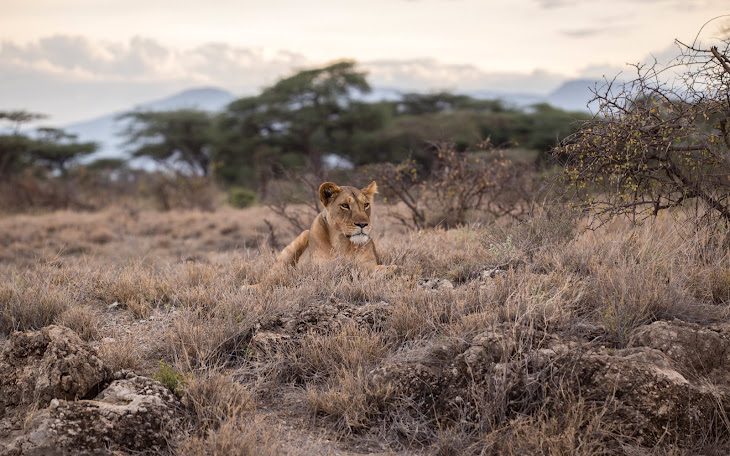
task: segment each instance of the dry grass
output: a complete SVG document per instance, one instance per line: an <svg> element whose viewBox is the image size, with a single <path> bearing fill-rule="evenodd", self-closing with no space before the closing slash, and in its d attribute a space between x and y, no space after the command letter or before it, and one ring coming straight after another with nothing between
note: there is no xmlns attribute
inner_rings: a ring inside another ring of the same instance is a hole
<svg viewBox="0 0 730 456"><path fill-rule="evenodd" d="M7 334L14 330L38 329L52 323L68 309L69 303L73 298L69 289L62 284L55 283L51 280L55 272L47 267L40 267L33 270L20 271L4 277L0 284L0 332Z"/></svg>
<svg viewBox="0 0 730 456"><path fill-rule="evenodd" d="M58 317L55 320L56 323L67 327L73 330L83 339L87 341L94 341L100 339L103 315L97 310L91 307L78 306L71 306Z"/></svg>
<svg viewBox="0 0 730 456"><path fill-rule="evenodd" d="M63 211L37 215L18 215L0 218L0 271L9 267L21 265L27 267L39 262L44 263L74 260L85 256L95 258L102 257L116 265L128 260L156 265L171 261L195 261L256 247L266 240L269 231L262 219L266 217L276 222L277 218L260 207L243 211L227 208L220 209L213 213L194 210L183 211L159 212L129 208L112 208L105 211L92 213ZM283 226L278 236L288 235Z"/></svg>
<svg viewBox="0 0 730 456"><path fill-rule="evenodd" d="M241 290L241 285L263 281L275 254L267 249L263 209L153 213L112 209L93 214L63 212L36 216L22 215L0 219L0 333L64 323L98 346L105 360L115 369L128 368L149 374L164 360L186 379L182 394L194 423L186 440L175 447L180 454L277 454L277 431L263 423L260 412L292 414L350 444L377 440L389 451L421 450L435 454L621 454L630 444L602 421L603 408L568 394L551 402L534 391L534 403L512 411L496 384L473 393L471 408L442 414L400 393L396 386L373 383L370 373L391 362L415 357L444 343L457 344L500 324L529 329L515 346L504 347L502 361L519 361L539 344L534 334L560 334L568 338L589 330L596 343L620 349L634 328L662 318L705 323L728 320L730 307L730 250L719 239L718 229L687 232L686 225L665 218L637 228L619 220L594 232L577 232L575 219L539 216L522 225L498 224L408 233L381 228L378 249L385 262L400 267L394 278L353 273L348 265L293 272L278 283L264 283L260 291ZM266 330L286 338L284 348L256 353L251 337ZM448 279L451 286L423 289L422 279ZM386 303L372 315L354 314L377 303Z"/></svg>

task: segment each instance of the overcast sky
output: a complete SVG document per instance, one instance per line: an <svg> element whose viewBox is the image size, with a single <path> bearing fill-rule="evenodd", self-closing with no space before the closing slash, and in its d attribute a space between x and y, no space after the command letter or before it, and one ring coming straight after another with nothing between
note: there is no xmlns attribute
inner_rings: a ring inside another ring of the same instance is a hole
<svg viewBox="0 0 730 456"><path fill-rule="evenodd" d="M691 42L704 23L715 16L730 14L728 0L513 0L509 1L435 0L270 0L266 1L228 0L0 0L0 110L24 109L51 114L50 123L62 124L122 109L194 86L218 86L240 95L251 94L298 69L319 65L341 58L354 58L369 72L371 85L409 90L500 90L546 93L568 79L610 77L652 54L665 59L675 54L674 38ZM730 21L726 18L714 21L704 29L701 38L706 41L727 32Z"/></svg>

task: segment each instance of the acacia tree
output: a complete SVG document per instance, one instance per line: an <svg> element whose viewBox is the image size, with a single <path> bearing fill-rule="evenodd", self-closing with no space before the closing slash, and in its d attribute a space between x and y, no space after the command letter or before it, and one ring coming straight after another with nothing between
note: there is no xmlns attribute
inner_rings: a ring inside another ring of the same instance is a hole
<svg viewBox="0 0 730 456"><path fill-rule="evenodd" d="M32 142L29 150L30 156L34 162L65 175L68 169L69 164L73 163L81 157L94 153L98 149L98 145L93 142L77 142L77 135L67 133L61 129L45 127L39 128L36 132L36 139Z"/></svg>
<svg viewBox="0 0 730 456"><path fill-rule="evenodd" d="M60 129L47 127L37 128L33 133L22 131L23 125L46 117L45 115L23 111L0 111L0 121L4 121L11 125L9 134L0 134L0 176L6 177L34 164L65 174L69 165L82 156L91 154L97 150L97 144L92 142L78 142L77 137Z"/></svg>
<svg viewBox="0 0 730 456"><path fill-rule="evenodd" d="M26 112L28 111L0 111L0 125L9 123L10 127L8 134L0 134L0 177L6 177L11 174L16 172L29 164L30 160L28 152L33 141L24 134L21 134L21 129L24 124L47 117L41 114Z"/></svg>
<svg viewBox="0 0 730 456"><path fill-rule="evenodd" d="M158 112L152 111L136 111L124 114L118 119L128 121L123 133L127 138L127 145L134 147L133 157L147 157L164 164L181 164L194 174L205 176L209 175L213 161L214 125L214 117L208 112L190 109Z"/></svg>
<svg viewBox="0 0 730 456"><path fill-rule="evenodd" d="M649 66L637 66L636 80L623 84L611 82L595 92L594 102L598 105L598 114L553 151L553 157L567 157L563 178L578 200L581 207L596 216L597 221L602 222L616 215L627 214L636 219L659 215L661 210L679 206L689 206L706 215L714 215L730 223L730 38L718 46L706 47L678 43L680 54L670 67L662 69L656 64Z"/></svg>
<svg viewBox="0 0 730 456"><path fill-rule="evenodd" d="M357 102L352 99L355 92L368 92L370 88L363 73L355 70L355 61L341 61L325 67L302 71L290 77L281 80L257 96L242 98L230 104L222 122L223 128L233 128L241 133L240 153L250 158L254 157L262 150L266 150L268 158L273 154L298 154L304 156L313 172L320 175L323 167L322 156L328 152L338 152L334 144L338 131L348 127L342 123L351 123L347 115Z"/></svg>

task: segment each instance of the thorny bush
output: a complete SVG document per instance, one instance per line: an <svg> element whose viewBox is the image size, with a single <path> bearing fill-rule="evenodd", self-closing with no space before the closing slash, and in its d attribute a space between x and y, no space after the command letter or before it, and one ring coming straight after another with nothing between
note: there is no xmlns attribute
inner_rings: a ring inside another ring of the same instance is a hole
<svg viewBox="0 0 730 456"><path fill-rule="evenodd" d="M390 198L400 202L408 209L404 212L395 212L391 214L407 226L417 229L439 226L448 228L505 216L510 216L520 220L529 213L537 193L535 176L531 166L513 162L505 158L501 150L496 149L486 140L478 144L476 150L458 151L453 143L432 143L429 148L435 156L430 170L424 170L413 160L409 159L398 164L386 163L373 166L367 171L379 184L386 201Z"/></svg>
<svg viewBox="0 0 730 456"><path fill-rule="evenodd" d="M597 115L553 151L553 156L566 161L564 181L577 199L579 207L594 217L594 222L600 224L617 215L628 215L637 220L660 215L663 210L678 206L693 210L695 214L730 223L730 75L730 38L720 45L703 49L677 42L681 53L666 69L655 63L650 66L636 65L637 79L624 84L617 84L615 80L596 90L593 101L598 107Z"/></svg>

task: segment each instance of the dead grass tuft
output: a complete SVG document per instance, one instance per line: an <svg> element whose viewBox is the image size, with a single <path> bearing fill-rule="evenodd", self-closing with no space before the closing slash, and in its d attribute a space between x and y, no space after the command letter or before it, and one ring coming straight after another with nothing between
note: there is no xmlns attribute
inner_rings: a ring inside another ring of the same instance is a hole
<svg viewBox="0 0 730 456"><path fill-rule="evenodd" d="M66 311L68 307L69 297L65 289L56 287L44 280L43 272L45 268L41 267L38 271L27 271L0 279L0 332L6 336L13 331L33 329L39 329L55 322L58 317Z"/></svg>
<svg viewBox="0 0 730 456"><path fill-rule="evenodd" d="M286 362L296 370L298 378L308 383L324 379L342 370L352 372L364 369L370 369L383 359L388 351L383 338L380 334L372 332L366 328L359 328L353 323L348 323L338 330L328 334L309 333L303 336L300 342Z"/></svg>
<svg viewBox="0 0 730 456"><path fill-rule="evenodd" d="M133 336L121 335L116 337L109 337L102 340L99 346L99 353L105 364L111 368L114 372L124 369L137 372L144 372L147 364L149 364L149 360L144 359L144 353Z"/></svg>
<svg viewBox="0 0 730 456"><path fill-rule="evenodd" d="M102 316L99 311L91 307L78 305L80 306L69 306L55 321L56 323L69 328L76 332L83 340L90 341L95 341L101 339Z"/></svg>
<svg viewBox="0 0 730 456"><path fill-rule="evenodd" d="M178 450L179 454L194 456L275 456L281 454L277 443L277 434L268 426L260 421L253 419L243 422L227 421L216 430L208 430L204 436L193 436L184 441Z"/></svg>
<svg viewBox="0 0 730 456"><path fill-rule="evenodd" d="M229 375L213 370L198 376L190 376L181 388L182 400L190 411L195 431L180 447L181 454L200 455L278 455L274 432L256 418L254 393L236 381Z"/></svg>
<svg viewBox="0 0 730 456"><path fill-rule="evenodd" d="M362 366L352 369L342 368L333 375L324 386L308 385L306 391L307 403L312 413L325 418L339 434L347 435L360 433L370 428L377 423L387 402L393 397L394 389L387 387L375 387L368 382L367 375Z"/></svg>

